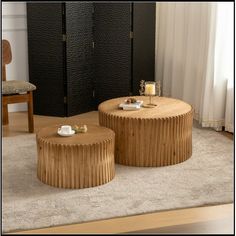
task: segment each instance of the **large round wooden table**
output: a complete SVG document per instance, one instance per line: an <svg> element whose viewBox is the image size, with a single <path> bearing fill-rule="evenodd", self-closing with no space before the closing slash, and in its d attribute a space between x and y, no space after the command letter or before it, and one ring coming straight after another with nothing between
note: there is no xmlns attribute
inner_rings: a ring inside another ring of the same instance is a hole
<svg viewBox="0 0 236 236"><path fill-rule="evenodd" d="M153 108L147 108L143 107L139 110L123 110L118 108L118 105L129 97L124 97L108 100L100 104L98 108L99 112L99 125L112 129L115 133L115 161L120 164L133 166L146 167L156 167L176 164L184 161L191 157L192 153L192 133L193 111L192 106L178 99L156 96L152 98L152 101L158 105ZM145 96L133 96L138 100L144 101L144 105L149 103L149 98Z"/></svg>
<svg viewBox="0 0 236 236"><path fill-rule="evenodd" d="M38 156L37 175L40 180L44 183L55 187L70 188L84 188L91 187L107 183L113 179L115 174L114 143L115 135L113 131L107 128L94 125L87 125L88 129L87 133L79 133L69 137L62 137L57 134L57 129L61 126L52 126L41 129L36 136Z"/></svg>

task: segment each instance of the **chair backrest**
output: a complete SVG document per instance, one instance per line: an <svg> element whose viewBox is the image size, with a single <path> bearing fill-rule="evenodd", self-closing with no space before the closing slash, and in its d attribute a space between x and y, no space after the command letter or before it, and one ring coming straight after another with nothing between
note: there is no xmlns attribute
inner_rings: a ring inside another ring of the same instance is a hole
<svg viewBox="0 0 236 236"><path fill-rule="evenodd" d="M12 57L11 48L9 41L8 41L4 39L3 41L2 39L2 80L5 81L6 79L6 70L5 65L10 63L12 61Z"/></svg>

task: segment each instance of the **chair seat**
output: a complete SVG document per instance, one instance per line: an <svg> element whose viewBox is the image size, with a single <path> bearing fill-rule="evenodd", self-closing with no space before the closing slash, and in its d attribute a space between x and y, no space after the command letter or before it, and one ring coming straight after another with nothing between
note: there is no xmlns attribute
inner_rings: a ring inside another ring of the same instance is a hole
<svg viewBox="0 0 236 236"><path fill-rule="evenodd" d="M8 81L2 81L2 94L4 95L17 94L24 93L30 91L32 91L36 89L36 86L28 82L19 80L12 80Z"/></svg>

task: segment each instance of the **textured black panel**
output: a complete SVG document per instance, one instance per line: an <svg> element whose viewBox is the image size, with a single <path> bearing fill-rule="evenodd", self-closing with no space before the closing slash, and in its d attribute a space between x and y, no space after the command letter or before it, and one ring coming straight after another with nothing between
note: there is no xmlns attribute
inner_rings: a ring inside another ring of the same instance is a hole
<svg viewBox="0 0 236 236"><path fill-rule="evenodd" d="M93 3L74 2L76 3L66 3L66 24L67 40L66 44L67 58L67 92L68 104L67 111L69 116L93 110L93 67L93 49L92 45L93 39L93 14L92 16L93 8Z"/></svg>
<svg viewBox="0 0 236 236"><path fill-rule="evenodd" d="M133 8L133 29L134 33L133 44L133 94L135 95L139 94L140 84L140 80L153 81L155 74L155 14L156 8L155 3L134 3Z"/></svg>
<svg viewBox="0 0 236 236"><path fill-rule="evenodd" d="M97 103L98 103L111 98L129 95L131 82L131 42L130 38L131 22L130 3L94 3L94 30L95 48L94 52L95 66L95 84L96 92L95 94Z"/></svg>
<svg viewBox="0 0 236 236"><path fill-rule="evenodd" d="M63 56L62 33L62 4L58 3L27 3L27 16L28 38L29 66L29 80L38 87L34 94L34 113L36 114L58 116L64 116L64 102L63 79Z"/></svg>

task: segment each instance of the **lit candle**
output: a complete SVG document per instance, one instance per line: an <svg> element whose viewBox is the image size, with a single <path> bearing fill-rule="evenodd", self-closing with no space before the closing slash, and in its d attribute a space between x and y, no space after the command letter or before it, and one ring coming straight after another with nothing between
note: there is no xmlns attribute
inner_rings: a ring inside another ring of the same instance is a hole
<svg viewBox="0 0 236 236"><path fill-rule="evenodd" d="M155 95L156 93L155 88L155 84L145 84L145 95Z"/></svg>

